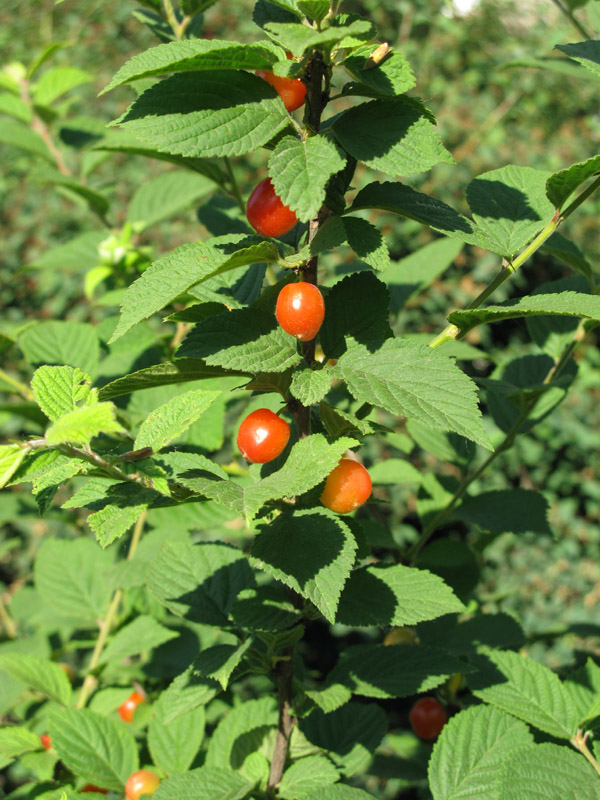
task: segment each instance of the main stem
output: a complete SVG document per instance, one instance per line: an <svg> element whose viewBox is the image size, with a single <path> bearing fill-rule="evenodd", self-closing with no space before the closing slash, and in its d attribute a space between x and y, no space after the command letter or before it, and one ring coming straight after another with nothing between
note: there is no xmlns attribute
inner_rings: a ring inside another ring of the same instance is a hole
<svg viewBox="0 0 600 800"><path fill-rule="evenodd" d="M93 672L97 667L119 608L123 593L121 589L117 589L114 593L105 617L100 624L99 633L88 668L88 670L75 707L79 710L85 706L97 682ZM143 511L136 522L130 543L127 560L132 559L140 540L147 515L147 511Z"/></svg>
<svg viewBox="0 0 600 800"><path fill-rule="evenodd" d="M285 768L291 734L295 723L292 712L294 659L294 647L289 647L285 652L285 657L278 662L277 671L278 696L279 704L278 727L268 781L268 795L273 797L280 782ZM323 91L324 81L327 77L327 67L320 52L315 49L306 67L307 104L304 122L305 136L314 135L319 131L323 110L328 101L327 93ZM297 421L299 438L304 438L310 434L310 408L296 401L292 409ZM312 256L302 269L302 280L317 285L318 260L317 256ZM302 351L306 363L309 367L314 363L315 349L315 341L303 342ZM312 241L322 223L324 213L320 213L310 221L308 228L308 244Z"/></svg>

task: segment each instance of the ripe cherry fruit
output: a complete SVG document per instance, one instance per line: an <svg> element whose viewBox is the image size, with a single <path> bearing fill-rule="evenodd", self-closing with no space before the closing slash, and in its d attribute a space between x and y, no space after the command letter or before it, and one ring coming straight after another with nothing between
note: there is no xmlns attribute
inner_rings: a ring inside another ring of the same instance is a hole
<svg viewBox="0 0 600 800"><path fill-rule="evenodd" d="M40 741L44 749L49 750L52 748L52 744L50 735L48 734L42 734L40 737Z"/></svg>
<svg viewBox="0 0 600 800"><path fill-rule="evenodd" d="M372 486L370 475L363 465L349 458L343 458L327 477L323 491L320 498L322 504L328 508L338 513L346 513L354 510L364 503L370 497Z"/></svg>
<svg viewBox="0 0 600 800"><path fill-rule="evenodd" d="M237 439L237 445L244 458L253 463L267 463L278 457L285 448L289 440L290 434L290 425L269 409L261 408L248 415L243 421L239 429Z"/></svg>
<svg viewBox="0 0 600 800"><path fill-rule="evenodd" d="M255 74L270 84L274 88L281 98L288 112L294 111L304 105L306 97L306 88L303 82L299 79L277 76L273 72L261 70L257 70Z"/></svg>
<svg viewBox="0 0 600 800"><path fill-rule="evenodd" d="M152 770L142 769L131 774L127 780L125 787L125 793L128 800L137 800L142 795L153 794L160 784L160 779Z"/></svg>
<svg viewBox="0 0 600 800"><path fill-rule="evenodd" d="M301 281L285 285L279 293L276 304L276 318L281 327L287 332L301 341L309 341L315 338L323 322L325 313L325 305L323 297L319 289L311 283Z"/></svg>
<svg viewBox="0 0 600 800"><path fill-rule="evenodd" d="M409 718L411 726L415 734L419 737L427 740L436 738L439 734L447 721L447 716L444 708L438 700L432 697L425 697L418 700L413 706L409 714Z"/></svg>
<svg viewBox="0 0 600 800"><path fill-rule="evenodd" d="M123 721L129 723L133 720L134 713L138 705L145 700L145 695L138 691L134 691L118 709L118 713Z"/></svg>
<svg viewBox="0 0 600 800"><path fill-rule="evenodd" d="M275 192L271 180L267 178L258 184L249 197L246 208L247 219L254 229L264 237L279 237L291 230L298 221L296 215L289 207L284 204Z"/></svg>

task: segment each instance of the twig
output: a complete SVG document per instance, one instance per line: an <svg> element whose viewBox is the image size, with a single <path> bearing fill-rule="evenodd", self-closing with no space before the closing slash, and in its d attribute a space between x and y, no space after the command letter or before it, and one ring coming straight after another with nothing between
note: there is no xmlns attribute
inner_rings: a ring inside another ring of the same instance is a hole
<svg viewBox="0 0 600 800"><path fill-rule="evenodd" d="M562 2L562 0L552 0L552 1L560 11L582 35L588 40L595 38L589 34L584 27L574 15L569 7Z"/></svg>
<svg viewBox="0 0 600 800"><path fill-rule="evenodd" d="M6 633L7 637L12 639L16 638L17 634L16 626L14 622L8 613L8 612L2 598L0 598L0 621L2 624Z"/></svg>
<svg viewBox="0 0 600 800"><path fill-rule="evenodd" d="M501 270L487 287L467 306L468 309L477 308L523 264L539 249L556 230L560 224L570 216L578 207L600 187L600 177L597 177L562 213L557 209L552 219L527 247L511 262L504 260ZM431 348L436 348L448 341L462 339L465 334L457 325L450 324L428 344Z"/></svg>
<svg viewBox="0 0 600 800"><path fill-rule="evenodd" d="M114 593L105 618L100 622L99 633L82 687L75 708L80 709L85 706L96 685L97 681L93 674L98 664L117 613L123 594L122 589L117 589ZM139 543L147 515L147 510L143 510L136 522L130 543L127 560L131 560Z"/></svg>
<svg viewBox="0 0 600 800"><path fill-rule="evenodd" d="M584 732L580 729L571 740L571 744L582 753L597 773L600 776L600 766L588 748L587 745L588 732Z"/></svg>
<svg viewBox="0 0 600 800"><path fill-rule="evenodd" d="M21 395L26 401L32 401L34 398L33 394L27 385L13 378L4 371L5 370L0 369L0 380L14 387L19 395Z"/></svg>
<svg viewBox="0 0 600 800"><path fill-rule="evenodd" d="M510 448L523 425L536 405L539 398L534 396L526 405L516 421L511 427L500 444L473 473L465 476L448 504L438 512L431 522L427 524L417 541L409 551L407 557L410 561L414 561L416 557L442 522L446 519L472 483L479 478L498 457L502 453ZM559 376L570 359L576 347L584 339L586 320L581 320L571 342L563 351L545 377L543 384L548 385Z"/></svg>
<svg viewBox="0 0 600 800"><path fill-rule="evenodd" d="M29 91L29 83L26 78L22 78L19 82L20 88L21 99L29 109L32 115L32 119L30 125L31 129L38 133L45 143L55 162L57 168L64 176L71 176L71 172L64 160L61 152L56 145L53 139L49 129L37 114Z"/></svg>

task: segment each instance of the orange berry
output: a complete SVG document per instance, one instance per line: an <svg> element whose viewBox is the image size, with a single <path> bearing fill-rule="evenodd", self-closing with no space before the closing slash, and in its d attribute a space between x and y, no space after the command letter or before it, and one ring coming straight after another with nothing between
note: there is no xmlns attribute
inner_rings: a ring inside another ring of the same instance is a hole
<svg viewBox="0 0 600 800"><path fill-rule="evenodd" d="M131 774L127 780L125 787L125 793L128 800L137 800L142 795L146 795L153 794L160 784L160 779L152 770L142 769Z"/></svg>
<svg viewBox="0 0 600 800"><path fill-rule="evenodd" d="M333 511L340 513L347 513L354 510L363 504L370 496L372 488L372 483L368 472L363 465L351 459L343 458L328 476L320 499L322 504Z"/></svg>

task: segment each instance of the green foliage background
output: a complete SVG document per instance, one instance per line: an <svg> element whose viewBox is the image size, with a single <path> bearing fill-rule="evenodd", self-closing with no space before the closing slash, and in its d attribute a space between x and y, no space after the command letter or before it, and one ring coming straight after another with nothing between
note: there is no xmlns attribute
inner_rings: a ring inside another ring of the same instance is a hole
<svg viewBox="0 0 600 800"><path fill-rule="evenodd" d="M457 160L457 166L439 165L407 182L465 211L464 189L471 177L509 162L551 171L595 155L600 134L600 120L589 110L597 107L597 81L531 66L532 59L557 58L554 44L580 40L579 34L553 6L484 0L474 12L463 17L448 15L448 3L424 0L368 0L344 6L372 17L383 37L406 55L417 77L417 90L437 116L441 138ZM477 558L448 572L447 561L432 548L422 565L443 575L473 608L516 615L526 632L525 652L561 673L581 663L588 654L598 655L600 591L600 482L600 410L598 380L600 357L593 342L580 359L575 386L560 407L516 443L473 488L474 493L518 487L540 491L548 503L548 528L534 532L476 532L467 522L453 522L443 530L449 541L473 543ZM113 0L54 3L5 0L0 11L0 47L4 63L27 62L51 40L70 43L50 63L81 67L93 74L93 81L69 93L62 102L58 132L71 168L93 169L89 182L116 198L110 226L123 226L128 201L140 184L173 168L161 162L94 151L74 133L92 127L88 117L107 123L123 112L131 97L131 88L96 97L126 59L154 43L152 33L131 15L137 4ZM107 341L118 307L101 293L90 302L83 293L85 269L32 268L49 248L71 240L76 234L103 229L97 218L73 195L30 180L31 156L0 141L0 218L3 231L0 266L0 332L10 336L36 320L65 319L95 323ZM17 489L0 495L0 591L11 588L11 613L30 637L35 638L38 609L30 587L14 588L30 579L34 557L49 532L67 538L84 530L84 514L50 509L42 519L32 496ZM399 299L393 330L425 334L425 342L443 326L449 308L463 308L496 271L498 258L466 246L442 276L403 304L402 263L392 289ZM219 200L200 201L141 233L140 244L160 256L184 242L220 233L220 213L237 218L233 202L222 195ZM463 350L465 371L477 379L490 376L496 358L540 354L523 319L477 329L467 341L485 352ZM262 403L234 390L192 442L208 453L220 450L219 462L229 464L234 454L232 440L242 414ZM412 541L417 517L415 485L380 484L376 495L386 502L386 523L395 542ZM370 440L362 450L369 466L407 455L416 469L427 473L440 463L430 451L413 443L410 431ZM203 36L225 39L234 28L238 38L249 42L258 38L245 0L216 4L205 13ZM520 273L494 296L494 302L533 291L540 284L572 276L571 270L548 253L538 252ZM434 238L419 224L378 213L394 263L399 262ZM600 269L597 224L600 202L596 197L566 224L563 233L580 245L595 273ZM224 523L233 542L244 537L238 517L214 505L189 520L185 507L171 513L182 529L203 527L203 538L221 539ZM339 626L331 633L317 624L305 645L304 659L318 671L330 667L336 650L362 639ZM388 710L399 732L391 737L395 758L420 757L419 746L405 734L407 705L396 701ZM245 198L265 171L264 153L239 159L235 169ZM9 409L10 393L0 394L0 432L5 440L32 429ZM172 345L156 319L149 326L150 364L169 354ZM17 349L4 355L3 369L27 379L32 369ZM323 259L327 283L357 265L332 254ZM388 799L412 780L407 777L383 784L372 778L366 788ZM150 401L136 400L127 412L141 420L158 399L167 400L168 393L158 391ZM580 16L600 36L600 12L591 3ZM368 528L374 551L387 534L374 517ZM175 520L157 511L150 525L159 531ZM377 421L386 426L394 421L381 411ZM356 174L355 186L367 181L364 169ZM23 777L14 767L8 785ZM382 778L389 766L380 755ZM457 473L449 464L448 478ZM177 335L174 322L168 336Z"/></svg>

